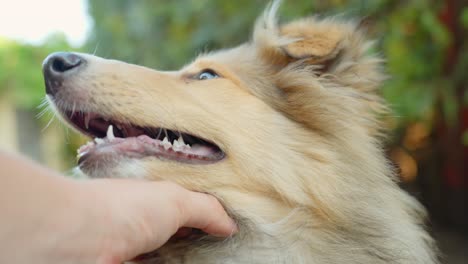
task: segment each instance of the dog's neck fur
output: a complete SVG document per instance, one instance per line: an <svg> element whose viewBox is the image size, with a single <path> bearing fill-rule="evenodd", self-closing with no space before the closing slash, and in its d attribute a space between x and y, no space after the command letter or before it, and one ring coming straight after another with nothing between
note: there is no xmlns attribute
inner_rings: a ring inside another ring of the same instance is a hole
<svg viewBox="0 0 468 264"><path fill-rule="evenodd" d="M292 211L290 215L275 223L268 223L248 225L241 225L241 232L230 239L219 239L207 237L192 241L170 244L159 250L162 256L142 263L149 264L212 264L224 263L231 264L247 263L252 264L275 263L281 264L292 263L316 264L333 263L348 263L352 264L365 263L385 264L390 263L431 263L432 257L430 252L426 252L424 248L416 249L417 245L404 244L405 238L397 236L409 230L403 226L397 227L401 229L398 233L390 236L386 234L368 234L364 241L355 241L353 237L362 236L363 232L373 233L373 227L363 226L354 230L332 230L321 227L317 228L320 223L314 223L312 217L310 223L294 222L311 215L304 216L302 210L298 209Z"/></svg>

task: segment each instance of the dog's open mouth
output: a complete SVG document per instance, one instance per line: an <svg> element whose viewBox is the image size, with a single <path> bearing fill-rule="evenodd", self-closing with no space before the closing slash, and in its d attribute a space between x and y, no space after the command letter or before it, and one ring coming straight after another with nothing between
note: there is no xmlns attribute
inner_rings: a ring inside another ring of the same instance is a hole
<svg viewBox="0 0 468 264"><path fill-rule="evenodd" d="M106 118L96 113L66 112L66 117L72 124L77 129L84 134L95 139L89 142L78 149L78 163L81 164L94 157L101 156L121 156L127 158L138 158L155 157L164 160L168 160L192 164L209 164L222 160L225 154L217 145L199 137L189 134L163 128L149 127L142 127Z"/></svg>

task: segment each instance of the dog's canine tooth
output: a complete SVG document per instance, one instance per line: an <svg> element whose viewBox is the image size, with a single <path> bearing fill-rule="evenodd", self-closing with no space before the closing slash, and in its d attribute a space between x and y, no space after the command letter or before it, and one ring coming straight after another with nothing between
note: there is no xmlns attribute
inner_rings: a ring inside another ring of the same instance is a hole
<svg viewBox="0 0 468 264"><path fill-rule="evenodd" d="M180 146L184 146L185 144L184 140L182 136L183 135L180 135L177 141L178 142Z"/></svg>
<svg viewBox="0 0 468 264"><path fill-rule="evenodd" d="M97 142L95 143L99 145L100 144L104 143L105 141L103 139L99 138L95 138L94 141Z"/></svg>
<svg viewBox="0 0 468 264"><path fill-rule="evenodd" d="M113 126L111 125L109 125L107 132L107 138L110 140L114 140L115 138L113 131Z"/></svg>
<svg viewBox="0 0 468 264"><path fill-rule="evenodd" d="M84 122L86 130L87 129L89 129L89 124L91 116L91 115L90 113L86 113L85 116Z"/></svg>
<svg viewBox="0 0 468 264"><path fill-rule="evenodd" d="M172 145L170 141L169 141L167 137L165 137L162 142L161 145L165 148L163 149L167 150L172 147Z"/></svg>
<svg viewBox="0 0 468 264"><path fill-rule="evenodd" d="M184 140L182 135L180 135L177 141L178 145L180 149L185 149L183 150L191 149L191 147L188 143L186 144ZM176 142L174 139L174 143Z"/></svg>
<svg viewBox="0 0 468 264"><path fill-rule="evenodd" d="M173 149L176 151L180 151L182 146L177 140L174 140L173 143Z"/></svg>

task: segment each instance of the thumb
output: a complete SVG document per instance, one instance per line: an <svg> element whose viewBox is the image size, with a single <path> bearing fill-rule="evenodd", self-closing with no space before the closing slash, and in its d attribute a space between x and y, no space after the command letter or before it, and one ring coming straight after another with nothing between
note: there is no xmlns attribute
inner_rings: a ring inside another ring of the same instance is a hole
<svg viewBox="0 0 468 264"><path fill-rule="evenodd" d="M222 206L216 198L210 195L196 192L190 192L187 198L187 200L180 203L183 221L181 226L188 227L197 228L211 235L223 237L230 236L238 231L237 225L235 223L227 214Z"/></svg>

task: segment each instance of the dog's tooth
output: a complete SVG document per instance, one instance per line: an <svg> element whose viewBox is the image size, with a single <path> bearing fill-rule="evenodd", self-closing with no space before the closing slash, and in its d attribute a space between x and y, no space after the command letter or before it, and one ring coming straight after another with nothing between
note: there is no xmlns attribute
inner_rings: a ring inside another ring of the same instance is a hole
<svg viewBox="0 0 468 264"><path fill-rule="evenodd" d="M95 141L97 145L101 144L105 142L103 139L99 138L95 138L94 141Z"/></svg>
<svg viewBox="0 0 468 264"><path fill-rule="evenodd" d="M177 152L182 151L184 144L180 144L179 141L174 140L173 145L173 149Z"/></svg>
<svg viewBox="0 0 468 264"><path fill-rule="evenodd" d="M168 139L166 138L168 137L165 137L162 142L161 145L165 148L163 149L167 150L172 147L172 145Z"/></svg>
<svg viewBox="0 0 468 264"><path fill-rule="evenodd" d="M114 140L115 138L113 131L113 126L111 125L109 125L107 132L107 138L110 140Z"/></svg>
<svg viewBox="0 0 468 264"><path fill-rule="evenodd" d="M186 145L185 144L184 140L182 136L179 136L178 140L177 140L180 146Z"/></svg>
<svg viewBox="0 0 468 264"><path fill-rule="evenodd" d="M85 125L85 128L88 129L89 129L89 124L91 116L91 114L87 113L86 112L84 121Z"/></svg>

